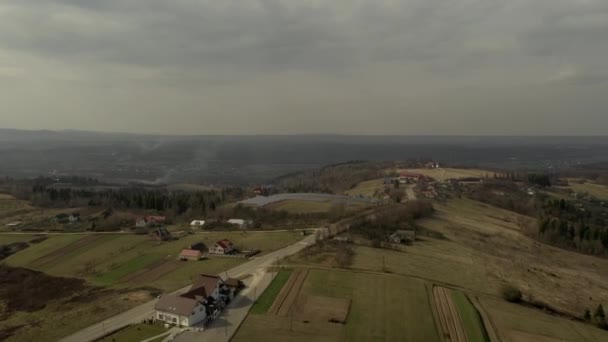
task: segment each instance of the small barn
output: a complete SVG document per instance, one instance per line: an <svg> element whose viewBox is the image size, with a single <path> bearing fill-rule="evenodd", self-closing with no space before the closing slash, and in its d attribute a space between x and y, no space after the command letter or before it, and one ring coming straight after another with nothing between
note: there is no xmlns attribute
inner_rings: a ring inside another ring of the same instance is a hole
<svg viewBox="0 0 608 342"><path fill-rule="evenodd" d="M203 255L201 251L193 249L185 249L183 250L182 250L179 256L179 259L184 261L191 260L198 260L202 259Z"/></svg>

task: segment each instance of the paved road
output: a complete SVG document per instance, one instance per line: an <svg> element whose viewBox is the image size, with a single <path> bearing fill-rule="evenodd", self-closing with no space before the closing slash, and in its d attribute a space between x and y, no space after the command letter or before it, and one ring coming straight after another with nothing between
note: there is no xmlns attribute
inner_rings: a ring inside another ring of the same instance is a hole
<svg viewBox="0 0 608 342"><path fill-rule="evenodd" d="M414 185L408 185L406 189L406 195L408 200L415 200L417 199L416 195L414 191Z"/></svg>
<svg viewBox="0 0 608 342"><path fill-rule="evenodd" d="M79 331L71 335L60 340L62 342L79 342L92 341L101 337L108 333L119 329L134 323L138 323L152 315L156 300L152 300L106 320ZM309 245L314 244L314 234L308 236L299 242L262 256L257 257L245 263L235 267L222 274L222 276L235 277L240 277L249 274L253 274L259 270L270 266L278 260L296 253ZM235 317L231 317L231 312L228 313L228 321L237 327L244 318L235 311ZM175 293L184 293L191 287L187 286L174 292Z"/></svg>

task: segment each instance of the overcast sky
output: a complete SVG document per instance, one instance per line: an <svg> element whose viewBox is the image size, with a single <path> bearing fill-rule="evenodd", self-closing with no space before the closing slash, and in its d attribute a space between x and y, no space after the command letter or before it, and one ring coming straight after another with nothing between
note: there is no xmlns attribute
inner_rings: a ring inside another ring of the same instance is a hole
<svg viewBox="0 0 608 342"><path fill-rule="evenodd" d="M73 129L172 134L265 134L312 133L369 134L608 134L608 0L237 0L0 0L0 127L32 129Z"/></svg>

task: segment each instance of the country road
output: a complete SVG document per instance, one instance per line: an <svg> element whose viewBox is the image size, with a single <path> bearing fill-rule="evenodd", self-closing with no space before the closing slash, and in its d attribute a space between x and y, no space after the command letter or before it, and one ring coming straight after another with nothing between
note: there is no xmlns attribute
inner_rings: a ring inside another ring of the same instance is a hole
<svg viewBox="0 0 608 342"><path fill-rule="evenodd" d="M112 332L134 323L138 323L147 318L151 317L155 305L157 300L156 299L143 304L77 332L60 340L62 342L79 342L92 341ZM257 257L245 263L235 267L221 274L223 276L233 277L238 278L249 274L253 274L257 271L268 267L277 261L288 256L295 254L306 247L315 243L315 235L313 234L296 243L265 255ZM234 310L234 316L230 309L224 313L225 319L229 324L231 332L230 337L234 333L246 315L242 310ZM207 335L212 336L218 335L217 328L214 335L214 329L210 329L198 335L203 336ZM175 293L182 293L187 291L191 287L189 285L174 292ZM243 293L246 297L251 295L251 290ZM263 289L268 285L265 279ZM243 301L245 299L237 299L235 302ZM263 291L261 284L259 284L260 291Z"/></svg>
<svg viewBox="0 0 608 342"><path fill-rule="evenodd" d="M408 185L406 188L406 195L408 200L412 201L417 199L417 197L414 191L414 185Z"/></svg>

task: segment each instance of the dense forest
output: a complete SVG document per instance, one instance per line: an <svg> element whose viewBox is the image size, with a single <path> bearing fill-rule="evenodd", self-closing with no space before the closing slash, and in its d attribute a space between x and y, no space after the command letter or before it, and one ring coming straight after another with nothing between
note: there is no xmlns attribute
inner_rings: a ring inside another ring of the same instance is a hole
<svg viewBox="0 0 608 342"><path fill-rule="evenodd" d="M12 186L13 194L22 199L30 200L34 206L59 208L68 207L80 207L89 206L110 208L131 209L151 211L181 215L187 213L206 214L214 212L221 204L242 197L244 191L240 188L228 188L220 190L192 191L170 191L163 187L126 186L122 187L107 186L92 179L86 178L71 177L59 183L54 179L40 177L31 181L16 183Z"/></svg>
<svg viewBox="0 0 608 342"><path fill-rule="evenodd" d="M608 251L608 218L606 215L607 210L601 207L596 207L562 199L551 199L546 201L542 208L539 221L539 240L565 248L572 249L585 253L597 255L605 255Z"/></svg>
<svg viewBox="0 0 608 342"><path fill-rule="evenodd" d="M485 180L479 184L470 186L462 193L469 198L538 219L538 229L534 237L540 241L562 248L574 250L583 253L595 255L608 255L608 209L605 204L597 200L572 200L560 199L539 191L528 192L529 186L535 189L548 187L561 181L552 176L537 174L531 174L526 176L519 176Z"/></svg>

